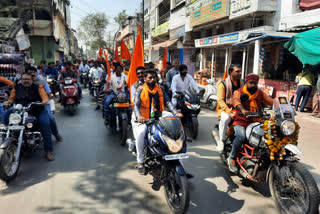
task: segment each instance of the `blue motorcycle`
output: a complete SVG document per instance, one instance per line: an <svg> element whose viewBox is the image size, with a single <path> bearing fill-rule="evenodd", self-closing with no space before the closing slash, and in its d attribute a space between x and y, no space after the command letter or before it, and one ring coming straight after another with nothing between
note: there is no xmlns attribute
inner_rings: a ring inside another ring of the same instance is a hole
<svg viewBox="0 0 320 214"><path fill-rule="evenodd" d="M179 159L185 159L189 157L186 153L187 149L186 144L186 136L182 125L180 119L173 117L162 117L157 120L153 118L146 120L146 122L148 129L145 141L144 156L145 158L144 165L146 169L146 174L153 175L154 181L152 188L157 191L162 186L164 186L166 199L169 206L173 213L179 214L186 213L188 209L190 200L190 195L186 173ZM130 138L127 142L129 146L129 150L133 153L135 152L135 145Z"/></svg>

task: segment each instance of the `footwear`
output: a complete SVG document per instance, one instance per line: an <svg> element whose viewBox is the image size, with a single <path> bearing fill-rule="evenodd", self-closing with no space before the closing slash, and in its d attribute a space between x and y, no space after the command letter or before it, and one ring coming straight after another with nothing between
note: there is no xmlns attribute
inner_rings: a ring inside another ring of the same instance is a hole
<svg viewBox="0 0 320 214"><path fill-rule="evenodd" d="M52 152L48 152L45 154L45 158L49 161L54 161L55 159L55 158Z"/></svg>
<svg viewBox="0 0 320 214"><path fill-rule="evenodd" d="M224 149L224 145L223 141L218 141L216 149L218 152L222 152Z"/></svg>
<svg viewBox="0 0 320 214"><path fill-rule="evenodd" d="M230 158L227 159L229 169L230 171L235 173L235 171L236 173L238 169L237 169L235 160Z"/></svg>
<svg viewBox="0 0 320 214"><path fill-rule="evenodd" d="M186 173L186 175L187 179L191 179L195 177L191 174L189 173Z"/></svg>
<svg viewBox="0 0 320 214"><path fill-rule="evenodd" d="M55 134L57 135L54 135L57 141L58 142L62 142L63 141L63 137L59 134Z"/></svg>
<svg viewBox="0 0 320 214"><path fill-rule="evenodd" d="M143 164L139 163L137 166L138 173L141 175L145 175L145 168Z"/></svg>

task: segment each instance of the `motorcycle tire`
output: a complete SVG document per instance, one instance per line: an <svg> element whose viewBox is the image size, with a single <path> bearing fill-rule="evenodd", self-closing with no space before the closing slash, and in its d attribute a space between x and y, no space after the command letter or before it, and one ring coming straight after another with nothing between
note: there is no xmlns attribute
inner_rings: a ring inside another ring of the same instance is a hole
<svg viewBox="0 0 320 214"><path fill-rule="evenodd" d="M193 139L196 139L198 134L198 121L197 117L192 117L191 120L190 128L191 136Z"/></svg>
<svg viewBox="0 0 320 214"><path fill-rule="evenodd" d="M176 214L182 214L187 212L189 206L190 200L190 192L186 175L179 175L174 168L170 168L168 173L168 177L165 182L164 186L164 190L167 203L171 211ZM179 204L175 204L175 199L176 199L179 198ZM176 193L177 191L178 189L178 194ZM174 187L174 192L173 190Z"/></svg>
<svg viewBox="0 0 320 214"><path fill-rule="evenodd" d="M288 161L281 166L287 166L295 172L291 174L295 175L298 174L304 184L305 189L298 189L295 186L299 193L303 192L308 195L306 199L310 200L302 200L306 203L308 203L304 211L300 210L296 212L289 208L289 210L284 207L281 198L281 193L277 187L278 181L276 173L276 169L274 166L271 170L268 179L269 186L272 197L277 207L280 211L280 213L308 213L318 214L319 212L318 207L319 209L320 198L319 191L316 183L310 172L301 163L297 162L292 162ZM295 183L292 184L302 183L300 179L296 177L294 178L300 181ZM287 201L289 197L285 197L285 201ZM293 181L287 178L286 181ZM289 188L283 188L287 190ZM291 194L292 196L292 191Z"/></svg>
<svg viewBox="0 0 320 214"><path fill-rule="evenodd" d="M208 108L213 111L215 111L217 107L217 101L212 99L211 98L208 102Z"/></svg>
<svg viewBox="0 0 320 214"><path fill-rule="evenodd" d="M87 88L87 84L88 83L84 82L84 88Z"/></svg>
<svg viewBox="0 0 320 214"><path fill-rule="evenodd" d="M128 120L122 120L121 123L120 138L120 145L123 146L126 144L127 137L128 131L127 132L128 128Z"/></svg>
<svg viewBox="0 0 320 214"><path fill-rule="evenodd" d="M17 148L17 146L13 143L8 146L8 147L4 149L0 149L0 179L1 179L6 182L9 182L14 179L17 175L19 170L20 164L20 157L17 164L18 165L11 166L10 169L10 173L8 168L9 167L4 165L9 162L5 159L14 160L15 158L14 153L16 152ZM13 154L13 158L12 156ZM13 162L12 164L14 164Z"/></svg>

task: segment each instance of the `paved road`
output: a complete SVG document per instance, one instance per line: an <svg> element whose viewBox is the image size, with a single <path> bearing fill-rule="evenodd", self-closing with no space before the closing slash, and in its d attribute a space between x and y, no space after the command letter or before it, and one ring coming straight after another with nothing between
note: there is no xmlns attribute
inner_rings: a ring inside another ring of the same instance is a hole
<svg viewBox="0 0 320 214"><path fill-rule="evenodd" d="M108 213L112 214L119 213L143 213L164 214L170 212L167 206L162 189L158 192L153 191L150 184L152 180L151 176L139 176L135 169L135 158L124 148L117 144L118 137L112 135L104 126L100 111L96 112L93 110L95 106L86 92L76 115L72 116L65 115L63 111L57 112L57 119L60 130L65 142L55 145L56 161L48 162L43 159L43 154L39 152L30 159L24 161L17 179L8 185L0 182L0 209L6 213L14 214L27 213L55 213L59 214L80 213L90 213L97 214ZM241 213L252 214L277 213L266 185L262 184L257 184L253 186L245 186L237 176L232 176L229 172L220 162L211 139L210 132L212 125L213 112L203 110L200 117L200 128L198 140L190 144L188 148L191 158L185 162L186 169L196 176L190 181L191 193L191 201L188 213L206 214L223 213ZM309 166L317 177L319 185L319 171L316 167L318 161L311 161Z"/></svg>

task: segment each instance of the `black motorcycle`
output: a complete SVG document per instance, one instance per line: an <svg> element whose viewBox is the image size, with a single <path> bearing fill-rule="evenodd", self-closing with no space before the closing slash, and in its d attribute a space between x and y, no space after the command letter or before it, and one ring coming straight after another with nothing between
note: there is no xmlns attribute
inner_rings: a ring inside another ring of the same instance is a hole
<svg viewBox="0 0 320 214"><path fill-rule="evenodd" d="M177 91L175 96L177 97L177 108L180 109L184 117L182 118L182 122L183 126L189 128L191 135L192 139L196 139L198 134L198 113L199 115L201 109L200 106L200 100L197 94L196 94L190 89L184 93Z"/></svg>
<svg viewBox="0 0 320 214"><path fill-rule="evenodd" d="M98 77L93 78L90 82L89 87L90 95L96 100L98 100L99 95L103 85L103 82L100 81Z"/></svg>
<svg viewBox="0 0 320 214"><path fill-rule="evenodd" d="M52 94L55 96L56 93L59 92L59 84L57 82L57 77L53 75L48 75L46 78L46 80L50 87Z"/></svg>
<svg viewBox="0 0 320 214"><path fill-rule="evenodd" d="M89 73L88 72L84 72L80 74L80 81L82 85L83 83L85 89L86 88L87 88L88 85L90 80L89 75Z"/></svg>
<svg viewBox="0 0 320 214"><path fill-rule="evenodd" d="M131 110L129 100L127 97L126 93L122 92L118 94L116 94L116 95L112 100L109 107L110 112L109 112L108 116L104 116L105 118L105 125L108 125L112 130L120 133L120 144L124 146L127 139L129 122L129 117L131 114ZM113 93L114 95L114 92L110 92L108 93ZM106 115L104 111L103 109L104 115Z"/></svg>

